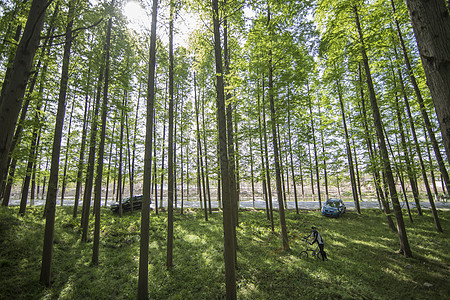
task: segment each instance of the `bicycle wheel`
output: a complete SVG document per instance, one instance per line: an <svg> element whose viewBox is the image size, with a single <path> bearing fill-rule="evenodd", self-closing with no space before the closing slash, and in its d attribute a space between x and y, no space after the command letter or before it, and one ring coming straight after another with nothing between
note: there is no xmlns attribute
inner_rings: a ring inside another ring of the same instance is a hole
<svg viewBox="0 0 450 300"><path fill-rule="evenodd" d="M301 251L299 255L301 259L306 259L308 256L308 252L306 251Z"/></svg>

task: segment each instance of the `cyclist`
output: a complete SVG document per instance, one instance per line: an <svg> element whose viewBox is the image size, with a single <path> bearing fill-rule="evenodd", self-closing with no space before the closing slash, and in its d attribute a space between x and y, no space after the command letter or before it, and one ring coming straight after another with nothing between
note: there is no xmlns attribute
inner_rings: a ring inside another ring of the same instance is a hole
<svg viewBox="0 0 450 300"><path fill-rule="evenodd" d="M322 258L323 262L324 260L328 260L326 254L326 253L324 250L324 243L322 238L320 234L315 226L311 226L312 232L306 239L308 239L312 236L313 240L312 242L307 242L311 245L313 245L316 241L318 244L319 248Z"/></svg>

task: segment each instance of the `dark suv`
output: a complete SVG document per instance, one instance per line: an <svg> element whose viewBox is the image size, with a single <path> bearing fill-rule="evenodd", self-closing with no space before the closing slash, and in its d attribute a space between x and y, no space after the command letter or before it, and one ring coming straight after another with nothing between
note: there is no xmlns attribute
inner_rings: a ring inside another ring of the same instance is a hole
<svg viewBox="0 0 450 300"><path fill-rule="evenodd" d="M124 198L122 201L122 212L131 211L131 207L133 207L133 210L137 210L142 209L143 197L143 195L136 195L136 196ZM118 212L119 210L119 203L116 202L110 206L110 209L114 212ZM151 204L151 198L149 203Z"/></svg>

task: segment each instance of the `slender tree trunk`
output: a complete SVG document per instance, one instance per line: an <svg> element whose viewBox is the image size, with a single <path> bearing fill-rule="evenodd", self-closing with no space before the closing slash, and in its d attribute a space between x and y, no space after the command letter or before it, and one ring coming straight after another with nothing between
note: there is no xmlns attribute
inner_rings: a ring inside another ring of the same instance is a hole
<svg viewBox="0 0 450 300"><path fill-rule="evenodd" d="M112 22L112 17L109 18L107 30L105 50L106 54L105 77L102 106L100 140L98 151L97 168L94 193L94 214L95 218L94 229L92 262L93 265L98 265L99 259L100 228L100 218L101 196L103 173L103 164L106 130L107 113L108 93L109 81L110 59L110 45Z"/></svg>
<svg viewBox="0 0 450 300"><path fill-rule="evenodd" d="M169 117L168 140L168 206L167 210L168 214L167 219L168 224L167 231L167 247L166 268L173 268L173 209L174 187L174 72L173 43L173 33L174 9L174 2L171 0L170 3L169 32Z"/></svg>
<svg viewBox="0 0 450 300"><path fill-rule="evenodd" d="M363 60L369 92L375 126L375 127L378 138L382 156L384 171L388 185L395 215L397 223L397 227L400 244L400 252L404 254L407 257L411 257L412 253L409 244L400 205L398 198L387 149L381 121L381 117L377 102L367 55L366 52L363 36L360 24L358 11L356 5L354 8L355 19L360 41L361 52Z"/></svg>
<svg viewBox="0 0 450 300"><path fill-rule="evenodd" d="M205 218L206 222L208 219L207 212L206 199L204 199L204 206L202 200L202 186L203 170L202 153L200 133L199 108L199 103L197 92L196 75L194 71L194 102L196 118L196 125L197 131L196 129L197 151L197 192L199 197L200 203L200 207L204 209Z"/></svg>
<svg viewBox="0 0 450 300"><path fill-rule="evenodd" d="M319 207L320 211L322 208L321 193L320 186L320 178L318 162L317 146L315 136L315 130L314 117L312 111L312 101L309 90L309 85L308 87L308 92L310 117L313 143L314 149L315 170L316 174L317 194L318 195Z"/></svg>
<svg viewBox="0 0 450 300"><path fill-rule="evenodd" d="M109 186L111 174L111 169L112 153L114 141L115 126L115 122L113 122L113 127L112 132L110 138L110 147L108 159L107 181L106 183L105 202L105 208L107 205L108 196L109 190Z"/></svg>
<svg viewBox="0 0 450 300"><path fill-rule="evenodd" d="M274 223L273 210L272 191L271 186L270 169L269 165L268 146L268 138L267 134L266 117L266 109L264 89L264 83L263 85L263 97L262 101L263 117L263 125L265 154L266 172L267 192L268 196L269 204L270 219L272 232L274 232Z"/></svg>
<svg viewBox="0 0 450 300"><path fill-rule="evenodd" d="M87 88L85 100L85 106L83 118L83 125L79 158L77 169L77 178L75 194L73 213L73 218L75 219L78 213L79 197L80 199L82 181L84 165L84 155L86 144L87 131L88 123L88 109L90 106L89 90L90 84L90 68L88 74L88 83L86 87ZM108 177L109 175L109 169L108 171Z"/></svg>
<svg viewBox="0 0 450 300"><path fill-rule="evenodd" d="M51 286L51 266L53 250L54 231L58 177L60 151L65 111L66 97L69 75L70 52L72 44L72 30L75 7L75 1L70 1L69 3L68 22L65 33L65 39L63 59L57 112L52 151L51 167L46 202L45 214L46 220L41 270L40 277L40 282L46 286Z"/></svg>
<svg viewBox="0 0 450 300"><path fill-rule="evenodd" d="M311 187L311 193L312 201L314 201L315 200L314 183L313 163L312 161L310 145L308 141L308 148L309 166L310 175Z"/></svg>
<svg viewBox="0 0 450 300"><path fill-rule="evenodd" d="M289 108L288 113L288 135L289 145L290 163L291 171L293 184L294 194L294 199L295 203L296 213L299 214L299 209L298 204L297 193L296 180L294 168L293 152L292 147L291 125L290 110ZM288 100L289 102L290 98L288 95Z"/></svg>
<svg viewBox="0 0 450 300"><path fill-rule="evenodd" d="M166 125L164 121L163 129L162 146L161 145L162 150L161 163L161 173L160 192L160 208L163 208L163 191L164 175L165 171L164 166L165 159L164 161L165 153L165 137ZM164 111L166 111L167 103L167 92L168 84L166 80L166 88L164 106ZM156 140L156 136L155 137L155 142ZM156 135L156 131L155 134Z"/></svg>
<svg viewBox="0 0 450 300"><path fill-rule="evenodd" d="M250 135L249 138L249 142L250 160L250 174L251 180L252 198L252 205L254 209L255 207L255 192L254 173L254 163L253 146L252 135Z"/></svg>
<svg viewBox="0 0 450 300"><path fill-rule="evenodd" d="M289 250L289 243L283 201L282 189L281 174L281 170L279 156L279 151L277 135L276 126L277 125L274 99L273 76L272 49L271 50L272 45L270 45L268 54L269 58L268 64L269 70L269 97L271 117L272 126L272 136L273 146L275 165L276 181L277 191L277 196L279 207L280 222L281 228L282 242L282 246L283 250ZM270 9L268 9L268 17L267 24L271 33Z"/></svg>
<svg viewBox="0 0 450 300"><path fill-rule="evenodd" d="M137 130L137 126L139 118L139 112L140 94L141 86L140 84L139 89L137 102L135 120L133 134L132 158L131 165L131 172L130 187L131 195L135 194L134 193L134 185L135 165L136 150ZM156 172L153 173L156 174Z"/></svg>
<svg viewBox="0 0 450 300"><path fill-rule="evenodd" d="M212 0L212 8L214 35L214 45L216 73L216 81L217 101L216 99L219 137L220 162L222 185L223 215L224 241L224 253L225 273L226 295L226 299L237 299L236 285L235 264L236 260L235 256L236 250L234 233L233 208L233 201L232 187L230 182L229 165L229 160L227 151L226 128L225 102L224 83L222 61L222 55L220 39L220 28L218 0Z"/></svg>
<svg viewBox="0 0 450 300"><path fill-rule="evenodd" d="M353 200L358 214L362 214L361 213L356 183L356 181L354 168L350 143L350 140L347 127L345 111L344 106L342 93L340 83L337 78L336 83L341 111L345 137L346 145L347 158L349 167L349 172L351 181Z"/></svg>
<svg viewBox="0 0 450 300"><path fill-rule="evenodd" d="M363 88L362 75L361 68L361 64L359 64L358 69L360 91L361 101L361 107L363 118L364 131L365 135L366 143L373 175L375 188L377 193L377 198L380 206L380 210L383 210L387 219L388 224L392 231L395 232L397 231L393 221L390 213L390 209L385 200L382 192L381 185L381 181L379 177L379 171L377 165L375 161L375 155L373 151L371 136L369 130L367 114L365 104L365 100Z"/></svg>
<svg viewBox="0 0 450 300"><path fill-rule="evenodd" d="M232 203L233 211L232 209L234 223L234 227L238 226L238 203L239 195L236 186L237 182L236 177L236 161L234 145L233 122L233 104L231 100L231 92L225 91L226 104L227 132L227 137L228 155L230 171L231 189L231 193L233 193L233 197L234 201ZM223 22L224 26L223 31L224 38L223 42L224 52L224 73L225 75L229 74L230 64L230 57L228 47L228 27L226 13L224 13L224 17ZM228 82L224 78L224 86L229 86ZM225 0L223 6L226 6L226 0ZM237 243L235 246L237 247Z"/></svg>
<svg viewBox="0 0 450 300"><path fill-rule="evenodd" d="M324 138L323 129L321 129L321 141L322 151L324 170L324 182L325 186L326 198L327 200L329 197L328 176L327 169L325 146ZM320 127L322 127L322 119L320 119ZM356 170L357 170L357 166L356 159L355 157ZM319 108L319 115L321 115L320 109L320 105Z"/></svg>
<svg viewBox="0 0 450 300"><path fill-rule="evenodd" d="M397 163L394 152L390 143L389 139L387 138L386 140L391 154L393 163L397 174L398 179L399 179L404 197L404 200L406 204L407 208L408 215L410 219L411 222L413 222L412 216L411 215L410 208L408 200L405 186L403 173L399 163ZM397 145L397 153L400 153L399 145L398 144L398 139L396 135ZM384 131L385 136L387 136L387 134L385 130ZM398 101L398 99L395 100ZM400 163L401 165L401 160Z"/></svg>
<svg viewBox="0 0 450 300"><path fill-rule="evenodd" d="M121 217L123 216L122 199L123 190L122 181L123 168L122 167L123 145L124 125L124 114L126 99L126 91L124 91L124 93L121 110L120 121L120 125L119 146L119 157L118 178L117 193L118 197L119 207L119 216ZM105 76L105 80L107 79Z"/></svg>
<svg viewBox="0 0 450 300"><path fill-rule="evenodd" d="M212 214L211 201L210 193L209 178L208 160L207 157L208 157L207 152L207 134L205 116L205 104L206 98L203 94L202 101L202 116L203 138L203 145L204 149L203 153L204 161L204 168L201 170L204 170L205 175L203 176L205 181L203 184L204 186L204 192L205 204L206 202L206 198L208 201L208 205L209 213Z"/></svg>
<svg viewBox="0 0 450 300"><path fill-rule="evenodd" d="M42 101L43 100L39 100L37 104L34 119L35 125L33 129L31 145L30 146L27 167L25 179L24 178L22 189L20 207L18 215L24 216L25 214L26 206L28 195L29 186L34 167L32 167L36 165L36 157L39 135L40 127L38 124L40 121L40 112ZM34 192L31 198L34 199Z"/></svg>
<svg viewBox="0 0 450 300"><path fill-rule="evenodd" d="M138 293L138 299L144 300L148 298L148 264L149 242L149 208L151 193L151 172L152 154L153 122L153 113L155 94L155 78L156 56L156 34L157 14L158 0L152 0L152 11L151 34L150 38L149 61L148 83L147 106L147 112L145 145L144 166L143 202L141 217L140 249L139 264Z"/></svg>
<svg viewBox="0 0 450 300"><path fill-rule="evenodd" d="M60 205L63 206L64 196L66 187L67 177L68 160L69 156L70 136L71 131L72 119L75 101L75 99L73 99L71 111L69 119L68 130L66 142L65 160L64 164L63 179L61 191L61 198Z"/></svg>
<svg viewBox="0 0 450 300"><path fill-rule="evenodd" d="M88 229L89 223L89 215L91 199L93 184L94 176L94 172L96 145L97 132L98 120L98 116L100 104L101 92L101 84L103 80L103 66L101 66L99 72L99 76L97 84L97 93L95 102L90 134L89 151L87 171L83 198L83 202L81 222L82 232L82 236L81 241L86 242L87 240ZM103 55L103 60L105 57Z"/></svg>
<svg viewBox="0 0 450 300"><path fill-rule="evenodd" d="M402 110L400 108L397 95L395 104L396 108L397 120L399 125L399 129L401 140L402 150L403 150L406 167L408 178L409 178L411 187L418 212L419 215L422 215L422 211L419 198L419 194L416 177L412 168L409 156L409 153L403 128ZM397 69L399 76L399 80L402 93L406 103L407 101L406 94L401 72L400 68L397 65ZM395 75L394 77L394 85L395 83ZM423 164L421 167L424 168ZM417 153L420 155L420 152ZM427 179L424 180L427 182Z"/></svg>
<svg viewBox="0 0 450 300"><path fill-rule="evenodd" d="M258 91L257 95L258 115L258 126L260 146L261 166L261 175L263 187L264 201L265 199L266 208L266 212L267 220L274 220L272 219L271 218L271 210L269 207L269 198L268 187L267 185L265 171L266 171L265 156L265 148L263 148L263 130L261 119L261 110L264 110L264 106L263 108L260 103L259 82L259 79L258 81L258 88L257 86ZM271 223L272 227L272 231L274 230L274 226L272 221ZM265 119L264 121L264 126L265 124ZM267 144L265 143L264 143L265 146ZM263 98L264 100L264 95ZM264 128L265 130L265 125ZM264 136L265 138L265 133Z"/></svg>

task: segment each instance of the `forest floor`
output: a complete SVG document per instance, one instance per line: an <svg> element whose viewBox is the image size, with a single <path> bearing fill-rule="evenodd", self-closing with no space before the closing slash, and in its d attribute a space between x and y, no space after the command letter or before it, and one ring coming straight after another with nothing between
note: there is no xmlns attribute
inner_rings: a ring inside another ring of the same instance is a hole
<svg viewBox="0 0 450 300"><path fill-rule="evenodd" d="M389 229L385 216L376 209L367 209L359 216L353 209L337 219L322 217L318 210L303 210L297 215L293 209L286 212L290 250L282 251L278 218L273 233L263 210L241 210L239 214L237 265L237 299L450 299L450 210L438 211L444 233L437 233L431 213L428 209L421 218L414 213L412 224L405 212L404 217L413 258L407 258L397 253L399 246L398 235ZM121 218L107 209L102 209L100 257L100 264L96 266L91 265L92 241L81 242L80 220L72 218L72 207L61 207L57 208L52 269L52 287L47 289L39 283L39 279L45 221L42 217L43 206L27 208L26 217L17 217L18 207L0 208L0 299L135 299L137 294L139 252L140 212L127 213ZM174 267L169 270L165 267L167 218L165 213L151 214L150 231L149 279L149 299L225 299L223 252L223 233L221 213L216 210L206 220L203 211L188 210L182 215L176 210L174 230ZM311 225L317 226L323 237L329 260L324 262L312 257L301 259L298 254L306 247L301 237L309 234Z"/></svg>

